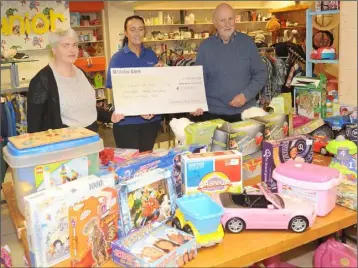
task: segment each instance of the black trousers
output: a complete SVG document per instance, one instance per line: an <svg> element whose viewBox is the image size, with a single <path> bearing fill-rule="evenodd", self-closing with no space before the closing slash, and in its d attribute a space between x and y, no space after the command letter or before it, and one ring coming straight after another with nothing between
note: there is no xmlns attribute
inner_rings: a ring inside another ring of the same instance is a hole
<svg viewBox="0 0 358 268"><path fill-rule="evenodd" d="M221 119L227 122L232 123L237 122L242 120L241 118L241 114L227 115L222 115L206 112L201 116L191 116L190 120L194 122L200 122L212 120L217 119Z"/></svg>
<svg viewBox="0 0 358 268"><path fill-rule="evenodd" d="M142 124L124 125L113 125L113 133L117 148L133 149L137 149L141 152L149 151L153 149L156 137L160 129L161 124L160 120L154 122Z"/></svg>

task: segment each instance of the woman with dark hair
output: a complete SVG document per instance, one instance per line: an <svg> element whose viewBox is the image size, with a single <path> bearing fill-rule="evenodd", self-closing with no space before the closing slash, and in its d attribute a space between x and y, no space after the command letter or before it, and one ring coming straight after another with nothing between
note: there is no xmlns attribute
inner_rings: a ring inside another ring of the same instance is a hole
<svg viewBox="0 0 358 268"><path fill-rule="evenodd" d="M163 65L158 63L158 58L152 50L144 47L142 43L145 32L145 24L142 17L134 15L127 18L124 24L125 39L123 41L123 49L115 53L112 57L109 65L106 84L106 87L112 89L111 68L124 68L161 66ZM113 128L113 132L117 148L128 148L137 149L141 152L152 150L155 142L156 137L160 129L161 117L160 115L143 115L139 116L128 116L121 120L118 124L114 124Z"/></svg>

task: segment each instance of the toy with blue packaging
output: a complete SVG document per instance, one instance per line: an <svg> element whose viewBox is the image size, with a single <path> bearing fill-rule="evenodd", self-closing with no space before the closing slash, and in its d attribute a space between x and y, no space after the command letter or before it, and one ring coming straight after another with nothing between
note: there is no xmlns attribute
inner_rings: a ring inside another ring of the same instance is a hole
<svg viewBox="0 0 358 268"><path fill-rule="evenodd" d="M64 261L69 261L70 255L70 247L69 232L70 231L69 208L76 203L91 197L102 196L104 195L102 191L106 188L111 188L115 189L115 184L113 174L107 174L106 176L98 177L93 175L74 181L44 190L24 197L25 207L25 214L27 237L32 267L50 267ZM70 262L69 264L62 267L70 267Z"/></svg>
<svg viewBox="0 0 358 268"><path fill-rule="evenodd" d="M175 212L175 207L176 193L172 182L171 171L164 169L157 169L146 173L141 176L120 182L117 186L119 199L120 215L121 215L118 228L119 237L122 237L133 231L153 222L166 222L172 219Z"/></svg>
<svg viewBox="0 0 358 268"><path fill-rule="evenodd" d="M224 236L223 228L220 222L221 216L225 213L222 207L207 195L202 193L196 193L198 194L186 195L176 200L178 208L175 213L175 217L172 222L173 227L177 229L185 231L185 232L194 236L197 242L197 247L209 247L221 242Z"/></svg>
<svg viewBox="0 0 358 268"><path fill-rule="evenodd" d="M195 258L197 254L196 242L194 237L183 232L158 222L149 224L112 243L112 253L113 261L122 267L181 267L183 266Z"/></svg>
<svg viewBox="0 0 358 268"><path fill-rule="evenodd" d="M22 135L9 138L9 142L3 151L5 160L12 169L14 185L19 211L24 215L24 206L23 197L32 193L69 182L88 175L96 174L99 169L99 153L103 148L103 142L97 133L88 130L84 128L62 128L64 129L48 130L48 131Z"/></svg>

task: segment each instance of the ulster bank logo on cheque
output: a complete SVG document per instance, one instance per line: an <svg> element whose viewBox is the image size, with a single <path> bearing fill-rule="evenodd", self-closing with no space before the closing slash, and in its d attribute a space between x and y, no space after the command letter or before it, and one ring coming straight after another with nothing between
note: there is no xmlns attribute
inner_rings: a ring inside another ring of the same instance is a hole
<svg viewBox="0 0 358 268"><path fill-rule="evenodd" d="M232 185L232 183L228 177L224 173L220 172L213 172L204 176L200 183L199 182L198 190L202 192L226 192Z"/></svg>

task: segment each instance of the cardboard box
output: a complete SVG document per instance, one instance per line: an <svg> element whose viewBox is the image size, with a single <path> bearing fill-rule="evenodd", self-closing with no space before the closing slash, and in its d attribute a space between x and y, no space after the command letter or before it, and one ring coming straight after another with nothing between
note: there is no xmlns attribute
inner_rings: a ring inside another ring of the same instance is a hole
<svg viewBox="0 0 358 268"><path fill-rule="evenodd" d="M242 154L237 151L224 151L220 152L215 152L199 154L184 155L182 158L182 171L184 191L185 194L189 194L199 192L209 193L216 192L222 192L241 193L243 185L242 178Z"/></svg>
<svg viewBox="0 0 358 268"><path fill-rule="evenodd" d="M272 192L276 193L278 189L277 188L277 183L272 177L272 173L275 168L281 164L291 159L297 160L300 158L305 161L303 162L312 163L313 159L313 138L308 136L300 135L301 136L290 137L278 140L268 141L263 141L262 160L262 167L261 180L266 183L268 187Z"/></svg>
<svg viewBox="0 0 358 268"><path fill-rule="evenodd" d="M197 254L197 250L195 238L181 231L159 223L152 223L132 233L127 236L112 243L112 250L113 261L122 267L180 267L194 259Z"/></svg>
<svg viewBox="0 0 358 268"><path fill-rule="evenodd" d="M345 180L343 180L337 188L337 198L336 203L341 206L357 211L357 180L353 181Z"/></svg>
<svg viewBox="0 0 358 268"><path fill-rule="evenodd" d="M211 144L213 135L216 128L221 126L221 125L226 122L220 119L215 119L217 120L212 120L203 122L195 123L189 125L185 128L186 140L185 144L198 144L209 145Z"/></svg>
<svg viewBox="0 0 358 268"><path fill-rule="evenodd" d="M60 262L70 258L69 223L69 208L74 204L91 196L97 196L105 188L110 187L115 188L114 176L111 174L107 176L99 177L93 175L36 193L29 195L24 198L25 204L25 217L26 221L27 237L29 247L31 267L50 267Z"/></svg>
<svg viewBox="0 0 358 268"><path fill-rule="evenodd" d="M295 113L299 115L305 116L311 119L324 119L326 116L326 90L327 80L324 75L320 75L320 78L302 77L294 77L291 86L294 86L295 109Z"/></svg>
<svg viewBox="0 0 358 268"><path fill-rule="evenodd" d="M261 175L262 163L262 153L263 152L259 151L252 154L244 156L243 159L243 182L245 185L245 181L249 180Z"/></svg>
<svg viewBox="0 0 358 268"><path fill-rule="evenodd" d="M272 113L265 116L250 118L253 120L255 120L265 124L265 140L272 140L281 139L289 136L289 131L290 127L289 122L289 116L285 114L282 114Z"/></svg>
<svg viewBox="0 0 358 268"><path fill-rule="evenodd" d="M123 237L132 231L140 228L152 222L157 221L165 223L173 218L176 207L175 208L176 193L172 181L171 170L157 169L146 173L139 177L128 180L117 185L119 200L121 218L120 219L118 229L119 237Z"/></svg>
<svg viewBox="0 0 358 268"><path fill-rule="evenodd" d="M242 153L243 156L248 155L261 150L262 146L262 141L264 138L265 125L263 123L253 120L247 120L234 123L224 123L221 127L216 129L214 133L212 142L211 151L213 152L217 151L232 150L236 150Z"/></svg>
<svg viewBox="0 0 358 268"><path fill-rule="evenodd" d="M292 100L291 93L281 93L281 94L277 96L272 99L268 108L271 108L273 113L279 114L283 114L288 115L289 129L289 135L292 136L293 134L293 113Z"/></svg>

